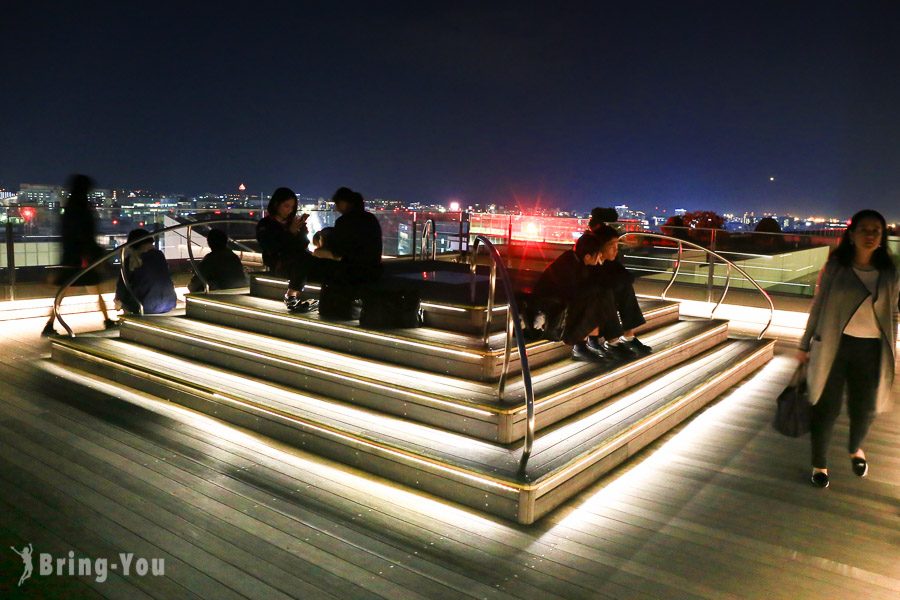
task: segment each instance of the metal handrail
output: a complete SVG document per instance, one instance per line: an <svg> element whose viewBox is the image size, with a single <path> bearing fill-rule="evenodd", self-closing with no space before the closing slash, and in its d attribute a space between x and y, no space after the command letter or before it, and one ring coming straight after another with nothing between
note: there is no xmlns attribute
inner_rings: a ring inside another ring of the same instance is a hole
<svg viewBox="0 0 900 600"><path fill-rule="evenodd" d="M769 321L756 338L761 340L773 322L775 309L773 301L767 292L751 277L741 268L716 252L697 244L671 236L646 232L627 232L619 236L620 240L628 236L640 236L671 241L678 243L678 256L672 277L663 292L661 297L665 299L666 294L674 283L681 266L684 245L704 251L710 256L716 258L727 265L725 286L722 295L710 313L711 319L716 311L722 304L730 288L731 269L734 269L743 276L761 293L768 303L770 311ZM710 265L712 271L714 263L711 259Z"/></svg>
<svg viewBox="0 0 900 600"><path fill-rule="evenodd" d="M422 238L420 252L421 260L425 260L426 237L429 232L431 233L431 260L436 260L436 225L434 219L427 219L423 225L422 230Z"/></svg>
<svg viewBox="0 0 900 600"><path fill-rule="evenodd" d="M535 431L534 396L524 337L517 305L515 301L512 284L502 258L495 246L485 236L479 235L474 238L471 256L471 267L470 297L473 305L475 301L477 257L479 248L482 244L487 248L491 258L491 266L486 315L483 339L487 345L489 338L498 270L507 299L507 316L504 357L498 388L498 399L503 400L511 355L511 343L514 335L518 349L526 404L526 435L519 469L523 473L533 446Z"/></svg>
<svg viewBox="0 0 900 600"><path fill-rule="evenodd" d="M215 219L171 226L152 232L148 235L123 244L99 258L72 276L60 289L55 297L52 312L54 319L58 320L66 331L69 337L76 337L72 329L61 316L59 308L66 291L79 279L86 273L92 270L117 254L121 256L120 276L128 292L137 299L133 293L125 275L125 250L131 247L155 238L162 234L184 228L188 229L188 246L189 262L194 273L204 284L208 292L208 285L197 267L190 244L190 232L194 226L200 226L225 223L233 223L256 224L259 220L251 219ZM143 307L138 299L140 314L143 314Z"/></svg>

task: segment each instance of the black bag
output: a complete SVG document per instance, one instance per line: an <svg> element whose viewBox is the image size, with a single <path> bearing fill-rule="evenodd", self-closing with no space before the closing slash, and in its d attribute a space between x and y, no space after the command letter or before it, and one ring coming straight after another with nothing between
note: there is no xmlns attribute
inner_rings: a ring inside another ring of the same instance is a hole
<svg viewBox="0 0 900 600"><path fill-rule="evenodd" d="M321 288L319 299L318 310L320 317L331 320L353 320L359 317L359 309L355 302L356 296L352 287L343 285L323 284Z"/></svg>
<svg viewBox="0 0 900 600"><path fill-rule="evenodd" d="M423 318L418 291L413 289L387 289L375 287L364 291L362 295L362 310L359 317L359 322L362 327L373 329L412 328L421 326Z"/></svg>
<svg viewBox="0 0 900 600"><path fill-rule="evenodd" d="M806 376L806 366L802 365L797 369L790 385L777 397L777 407L773 427L780 433L789 437L799 437L805 435L810 429L810 405L808 395Z"/></svg>

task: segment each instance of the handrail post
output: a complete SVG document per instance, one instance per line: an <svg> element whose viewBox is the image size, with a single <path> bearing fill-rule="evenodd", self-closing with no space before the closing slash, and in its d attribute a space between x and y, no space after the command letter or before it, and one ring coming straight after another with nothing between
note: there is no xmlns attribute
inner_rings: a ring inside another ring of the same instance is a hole
<svg viewBox="0 0 900 600"><path fill-rule="evenodd" d="M518 348L526 406L526 434L519 466L519 472L524 473L533 447L536 425L535 420L534 395L524 336L521 327L521 322L510 278L499 252L486 236L477 235L473 242L471 264L471 299L475 302L475 280L478 250L483 244L488 250L492 263L491 287L489 291L485 331L489 332L489 325L493 312L493 289L498 278L503 285L507 300L507 322L505 340L504 359L498 386L498 399L503 400L511 353L511 344L514 336Z"/></svg>
<svg viewBox="0 0 900 600"><path fill-rule="evenodd" d="M128 280L127 273L126 256L125 251L129 245L124 244L119 247L121 249L120 254L120 277L124 287L131 296L137 303L139 311L138 315L144 315L143 305L134 293ZM140 240L143 241L146 237L146 236Z"/></svg>
<svg viewBox="0 0 900 600"><path fill-rule="evenodd" d="M209 293L210 289L209 283L197 267L192 248L191 236L193 229L193 224L189 224L187 228L186 238L190 265L194 274L204 286L204 293Z"/></svg>
<svg viewBox="0 0 900 600"><path fill-rule="evenodd" d="M12 222L7 221L5 229L6 237L7 264L8 274L8 281L10 289L11 298L15 299L16 272L14 247L13 226Z"/></svg>
<svg viewBox="0 0 900 600"><path fill-rule="evenodd" d="M416 260L417 252L416 244L417 238L417 212L413 212L412 224L411 253L413 260Z"/></svg>
<svg viewBox="0 0 900 600"><path fill-rule="evenodd" d="M716 240L716 230L711 228L711 237L709 251L706 253L709 260L709 267L707 281L707 303L712 302L713 287L714 283L715 258Z"/></svg>

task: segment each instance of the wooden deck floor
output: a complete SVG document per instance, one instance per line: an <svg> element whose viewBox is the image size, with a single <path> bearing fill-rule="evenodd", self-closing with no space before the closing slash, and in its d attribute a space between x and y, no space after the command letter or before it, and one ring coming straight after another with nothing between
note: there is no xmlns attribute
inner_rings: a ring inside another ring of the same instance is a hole
<svg viewBox="0 0 900 600"><path fill-rule="evenodd" d="M842 598L889 599L900 597L900 410L878 418L867 446L873 472L865 481L854 478L842 449L847 433L846 420L840 421L832 449L832 488L822 491L807 485L808 439L790 440L774 434L769 425L773 398L789 376L790 362L781 357L688 423L655 443L636 460L529 528L513 525L268 441L184 409L97 383L88 393L46 360L49 344L37 336L42 319L3 322L0 333L0 597L218 598L646 598ZM101 583L94 577L39 575L37 560L32 578L16 588L23 561L8 548L30 544L36 554L115 559L120 552L133 552L136 557L165 558L165 576L123 576L120 568ZM100 324L94 315L72 316L76 329Z"/></svg>

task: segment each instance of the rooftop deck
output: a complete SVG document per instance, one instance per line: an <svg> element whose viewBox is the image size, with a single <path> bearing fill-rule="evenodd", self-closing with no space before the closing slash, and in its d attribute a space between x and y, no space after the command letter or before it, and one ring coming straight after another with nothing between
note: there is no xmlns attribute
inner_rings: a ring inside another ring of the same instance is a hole
<svg viewBox="0 0 900 600"><path fill-rule="evenodd" d="M878 418L866 446L872 468L867 480L854 478L842 449L847 433L846 419L840 420L832 449L832 487L819 491L807 484L808 438L790 441L770 428L773 401L791 373L790 359L778 357L688 422L650 445L642 454L533 525L520 526L409 489L236 428L177 405L76 375L48 362L49 342L38 337L43 318L3 321L0 348L0 541L5 547L33 544L36 553L113 559L121 552L165 560L165 576L125 576L113 570L102 584L91 577L35 575L16 589L23 563L10 549L0 553L0 594L18 590L25 597L194 598L762 598L897 598L900 590L900 410ZM96 313L69 317L77 332L100 326Z"/></svg>

